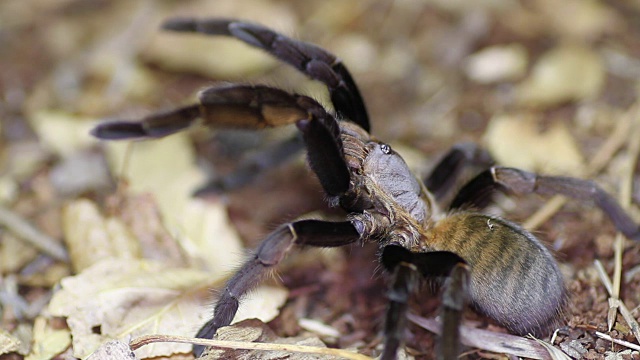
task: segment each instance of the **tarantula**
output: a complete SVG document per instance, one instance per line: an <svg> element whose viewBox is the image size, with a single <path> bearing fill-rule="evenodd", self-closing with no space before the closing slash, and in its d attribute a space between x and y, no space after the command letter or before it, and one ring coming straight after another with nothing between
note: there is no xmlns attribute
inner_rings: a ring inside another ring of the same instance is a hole
<svg viewBox="0 0 640 360"><path fill-rule="evenodd" d="M439 163L423 183L411 172L402 158L387 144L369 135L369 120L363 99L349 71L336 56L312 44L294 40L260 25L242 21L225 19L178 19L170 19L163 27L168 30L230 36L261 49L328 87L335 114L330 113L312 98L261 85L232 85L209 88L201 92L197 104L150 115L138 121L112 121L97 126L92 133L102 139L158 138L185 129L199 120L210 127L255 129L295 124L301 133L307 150L309 165L320 181L330 205L340 207L347 213L345 221L301 220L282 225L266 237L253 255L227 283L213 311L213 317L197 333L197 337L212 338L218 329L231 323L243 297L295 246L336 247L359 242L376 242L379 248L379 261L390 275L389 303L383 330L385 339L381 360L395 359L402 342L409 296L420 280L427 278L444 279L442 301L442 334L437 355L444 359L456 359L459 352L459 325L462 311L467 302L476 310L517 334L542 334L558 319L567 297L563 278L554 257L537 238L515 223L479 212L489 204L495 191L517 194L560 194L583 200L592 200L608 215L615 226L629 238L640 240L640 229L612 197L591 181L565 177L543 176L513 168L493 166L482 172L461 188L445 212L441 210L435 200L448 191L463 166L483 159L484 152L471 145L454 147ZM194 351L198 356L204 349L195 345Z"/></svg>

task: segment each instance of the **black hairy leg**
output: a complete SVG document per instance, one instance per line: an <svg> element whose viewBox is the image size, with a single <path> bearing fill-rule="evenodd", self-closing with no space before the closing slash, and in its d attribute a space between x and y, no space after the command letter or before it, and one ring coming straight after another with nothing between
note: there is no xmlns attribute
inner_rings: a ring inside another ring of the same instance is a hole
<svg viewBox="0 0 640 360"><path fill-rule="evenodd" d="M329 90L331 100L340 118L346 118L351 120L367 131L369 131L369 118L361 95L352 77L347 69L337 57L316 45L290 38L261 25L242 21L223 19L209 19L175 18L169 20L163 24L163 29L184 32L196 32L208 35L214 35L231 36L263 50L282 61L291 65L312 79L320 81L326 85Z"/></svg>
<svg viewBox="0 0 640 360"><path fill-rule="evenodd" d="M438 201L442 200L456 184L464 169L471 166L481 167L483 170L493 165L494 161L490 154L485 150L474 143L460 143L452 147L440 160L424 180L425 185Z"/></svg>
<svg viewBox="0 0 640 360"><path fill-rule="evenodd" d="M441 311L442 319L442 327L441 340L437 352L437 359L457 359L460 349L459 327L461 322L462 314L467 302L468 292L468 268L464 260L456 254L448 251L438 251L422 253L416 253L398 245L388 245L383 248L380 261L388 272L392 274L390 287L388 293L389 303L383 332L385 341L381 360L391 360L396 359L398 348L402 345L403 333L407 326L407 313L409 297L417 289L417 285L422 279L437 278L446 278L443 288Z"/></svg>
<svg viewBox="0 0 640 360"><path fill-rule="evenodd" d="M259 284L263 279L287 254L294 245L320 247L334 247L343 246L357 241L361 237L350 222L329 222L317 220L302 220L281 226L265 238L256 251L227 282L216 304L213 314L213 318L203 325L196 336L200 338L212 339L219 328L230 324L238 309L242 296ZM194 345L194 355L199 356L204 350L204 346Z"/></svg>
<svg viewBox="0 0 640 360"><path fill-rule="evenodd" d="M148 116L139 121L112 121L101 124L92 130L93 135L102 139L119 139L161 137L189 126L199 118L211 127L226 128L255 129L281 126L295 123L301 132L307 149L310 166L316 173L325 191L330 195L339 195L349 189L349 172L344 159L339 125L334 117L330 114L315 100L306 96L293 94L277 89L265 86L251 86L235 85L204 90L199 95L199 104Z"/></svg>
<svg viewBox="0 0 640 360"><path fill-rule="evenodd" d="M640 240L640 229L637 225L612 196L607 193L593 181L568 177L540 175L515 168L499 167L492 167L478 175L460 190L451 205L451 209L455 209L468 206L479 208L485 207L490 200L492 192L499 191L519 195L537 194L542 195L563 195L575 199L585 201L593 201L611 220L618 230L622 232L627 238L634 240Z"/></svg>

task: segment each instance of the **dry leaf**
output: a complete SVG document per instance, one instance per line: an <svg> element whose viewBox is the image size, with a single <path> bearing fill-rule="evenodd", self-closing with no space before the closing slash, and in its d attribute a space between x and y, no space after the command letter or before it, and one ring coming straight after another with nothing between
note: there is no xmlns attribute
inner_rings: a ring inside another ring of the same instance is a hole
<svg viewBox="0 0 640 360"><path fill-rule="evenodd" d="M107 259L84 270L81 274L63 279L61 283L62 289L55 293L50 303L49 310L54 316L66 317L73 336L74 357L86 357L106 341L134 336L159 333L179 335L192 335L204 318L207 309L203 306L206 301L206 290L211 281L210 273L189 269L167 268L164 264L141 260ZM145 348L137 355L141 357L164 356L179 352L190 352L189 345L156 344Z"/></svg>
<svg viewBox="0 0 640 360"><path fill-rule="evenodd" d="M10 202L15 200L18 195L19 188L16 180L7 176L0 176L0 204L6 204Z"/></svg>
<svg viewBox="0 0 640 360"><path fill-rule="evenodd" d="M323 338L336 339L340 336L340 332L335 328L315 319L301 318L298 321L299 326L307 331L311 332L318 335L322 336Z"/></svg>
<svg viewBox="0 0 640 360"><path fill-rule="evenodd" d="M242 259L243 247L236 231L229 222L224 205L220 202L204 201L192 197L192 192L205 181L202 173L196 166L195 156L187 134L181 133L157 140L133 143L133 150L127 153L128 142L107 142L108 157L113 173L120 173L122 169L121 163L126 160L128 165L124 171L131 193L151 193L157 202L167 229L179 239L184 250L193 257L196 263L214 272L227 271L238 264Z"/></svg>
<svg viewBox="0 0 640 360"><path fill-rule="evenodd" d="M525 74L528 64L528 60L526 48L519 44L514 44L510 45L487 47L476 53L471 55L467 60L465 70L468 77L473 80L480 83L490 83L517 79L521 77Z"/></svg>
<svg viewBox="0 0 640 360"><path fill-rule="evenodd" d="M62 221L65 241L67 245L74 270L78 272L106 258L115 257L130 259L140 258L140 249L138 241L132 236L124 224L118 219L114 218L106 219L100 212L96 204L89 200L82 199L71 202L64 208Z"/></svg>
<svg viewBox="0 0 640 360"><path fill-rule="evenodd" d="M88 357L87 360L136 360L138 359L134 352L131 349L128 344L121 341L114 340L106 343L101 346Z"/></svg>
<svg viewBox="0 0 640 360"><path fill-rule="evenodd" d="M537 123L532 116L524 114L518 115L497 115L491 121L484 136L484 141L489 151L499 164L552 175L565 174L572 174L576 176L584 172L584 160L575 141L564 124L559 122L554 123L544 132L540 132L537 127Z"/></svg>
<svg viewBox="0 0 640 360"><path fill-rule="evenodd" d="M605 72L602 60L593 49L577 45L560 45L542 56L533 67L532 74L518 86L516 95L519 103L523 105L545 107L556 105L569 101L577 101L595 97L601 90L605 80Z"/></svg>
<svg viewBox="0 0 640 360"><path fill-rule="evenodd" d="M66 112L57 110L40 110L34 112L29 118L31 125L36 132L42 144L55 154L62 157L66 157L76 153L81 149L87 147L95 141L88 135L90 130L93 125L88 120L90 119L81 118Z"/></svg>
<svg viewBox="0 0 640 360"><path fill-rule="evenodd" d="M142 257L146 259L160 261L170 267L179 267L186 266L190 263L186 257L185 252L178 239L166 229L163 218L156 202L151 194L146 194L136 195L128 194L124 197L116 195L112 199L120 202L118 212L123 222L125 222L131 232L139 242L141 250Z"/></svg>
<svg viewBox="0 0 640 360"><path fill-rule="evenodd" d="M33 345L31 353L26 356L24 360L48 360L61 353L71 345L71 335L68 329L53 329L44 317L41 316L36 318L33 330Z"/></svg>
<svg viewBox="0 0 640 360"><path fill-rule="evenodd" d="M549 0L537 0L533 2L535 7L540 13L540 16L547 21L551 29L555 31L557 35L570 37L578 39L591 40L595 39L604 34L620 28L623 21L617 16L615 12L606 5L605 2L593 0L565 0L561 1Z"/></svg>
<svg viewBox="0 0 640 360"><path fill-rule="evenodd" d="M253 291L249 292L243 300L232 322L233 323L252 318L256 318L262 321L267 322L273 319L279 314L279 310L286 300L288 295L288 291L281 287L269 286L264 285Z"/></svg>
<svg viewBox="0 0 640 360"><path fill-rule="evenodd" d="M546 349L535 341L518 336L502 333L498 333L486 330L474 328L462 325L460 328L460 342L464 345L493 352L507 354L534 359L549 359L550 357ZM441 323L437 320L432 318L428 319L409 312L408 317L410 321L417 325L434 333L441 334Z"/></svg>
<svg viewBox="0 0 640 360"><path fill-rule="evenodd" d="M4 330L5 329L0 329L0 355L7 354L13 352L17 352L20 347L20 341L9 333Z"/></svg>
<svg viewBox="0 0 640 360"><path fill-rule="evenodd" d="M561 350L555 347L551 344L546 342L539 339L533 338L533 339L541 345L548 351L551 358L551 360L570 360L572 359Z"/></svg>
<svg viewBox="0 0 640 360"><path fill-rule="evenodd" d="M3 175L4 179L0 180L5 184L2 184L3 201L8 200L19 194L15 194L14 191L18 191L18 187L15 181L20 182L33 176L35 172L40 171L50 159L50 153L44 149L40 143L32 142L20 142L22 143L12 144L6 153L7 158L6 167L3 167L3 171L7 171ZM4 196L8 196L9 199L4 199Z"/></svg>
<svg viewBox="0 0 640 360"><path fill-rule="evenodd" d="M38 250L8 232L2 235L2 241L0 241L0 274L8 274L14 272L16 272L25 265L30 262L38 256Z"/></svg>
<svg viewBox="0 0 640 360"><path fill-rule="evenodd" d="M67 317L67 322L72 332L74 356L85 357L106 341L155 334L193 336L199 327L211 315L210 300L207 295L209 287L220 286L222 281L203 271L181 268L169 268L162 263L140 260L107 259L85 270L79 275L63 279L61 283L62 289L55 294L48 309L53 315ZM243 302L234 321L256 317L269 321L278 314L278 309L286 301L287 292L280 288L263 286L248 295L247 300ZM141 358L191 352L191 346L187 344L156 343L139 349L136 354Z"/></svg>

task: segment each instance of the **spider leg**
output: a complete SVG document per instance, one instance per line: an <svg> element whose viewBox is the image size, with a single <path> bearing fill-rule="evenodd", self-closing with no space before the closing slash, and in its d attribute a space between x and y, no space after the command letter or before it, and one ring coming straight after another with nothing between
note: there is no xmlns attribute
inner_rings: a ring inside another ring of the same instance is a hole
<svg viewBox="0 0 640 360"><path fill-rule="evenodd" d="M138 120L120 120L110 121L100 124L93 129L91 134L101 139L112 140L139 138L157 138L169 135L184 129L192 125L199 119L209 126L220 128L249 129L260 129L268 127L275 127L294 123L299 120L309 118L309 109L322 113L321 107L317 102L305 96L293 95L281 90L265 86L230 85L205 89L198 94L199 104L187 106L164 112L155 113Z"/></svg>
<svg viewBox="0 0 640 360"><path fill-rule="evenodd" d="M158 138L169 135L187 128L194 124L200 115L200 109L199 105L193 105L156 113L145 117L138 121L129 121L117 120L105 122L98 125L91 130L91 135L103 140L117 140L141 138Z"/></svg>
<svg viewBox="0 0 640 360"><path fill-rule="evenodd" d="M402 343L404 331L407 325L406 313L408 308L408 302L411 291L415 286L416 276L414 267L407 263L399 263L393 270L391 284L387 294L389 301L388 309L386 315L383 332L384 336L384 343L383 352L380 357L381 360L396 360L397 352Z"/></svg>
<svg viewBox="0 0 640 360"><path fill-rule="evenodd" d="M308 158L311 167L317 175L326 192L332 196L341 194L348 190L350 177L344 158L339 126L335 118L324 109L318 102L307 96L291 94L281 90L265 86L232 85L224 87L210 88L199 93L200 104L148 116L139 121L114 121L101 124L95 127L91 133L98 138L111 140L132 138L161 137L190 126L198 117L213 127L255 129L281 126L295 123L301 132L308 151Z"/></svg>
<svg viewBox="0 0 640 360"><path fill-rule="evenodd" d="M352 77L347 69L336 56L313 44L292 39L261 25L237 20L225 19L209 19L175 18L167 21L162 25L162 29L185 32L196 32L211 35L231 36L263 50L280 60L291 65L309 77L322 82L328 87L331 99L338 114L339 118L346 118L354 122L367 131L370 129L368 115L362 97Z"/></svg>
<svg viewBox="0 0 640 360"><path fill-rule="evenodd" d="M240 300L244 294L259 284L268 272L282 260L294 245L306 245L318 247L336 247L353 243L359 239L359 234L350 222L331 222L316 220L302 220L281 226L264 239L254 255L247 261L241 267L227 283L220 297L215 306L213 318L206 323L198 332L196 337L212 339L218 328L229 325L233 319L238 309ZM194 355L199 356L204 350L204 346L194 345Z"/></svg>
<svg viewBox="0 0 640 360"><path fill-rule="evenodd" d="M469 268L464 262L457 262L450 272L449 276L445 282L442 297L442 325L441 340L438 346L438 359L443 360L452 360L457 359L460 353L460 325L463 313L467 300L469 281Z"/></svg>
<svg viewBox="0 0 640 360"><path fill-rule="evenodd" d="M401 344L403 332L406 327L406 315L410 293L416 286L416 272L425 277L446 277L442 299L442 333L437 355L438 359L452 360L458 358L460 346L459 326L468 295L469 270L464 260L456 254L446 251L439 251L423 253L414 253L404 247L396 245L388 245L382 250L381 262L385 268L393 274L390 289L388 293L390 304L386 315L384 331L385 341L383 353L380 359L385 360L396 359L397 351Z"/></svg>
<svg viewBox="0 0 640 360"><path fill-rule="evenodd" d="M425 185L437 200L441 200L451 189L456 183L464 168L469 165L482 166L483 169L493 165L494 161L489 153L474 143L459 143L451 148L433 169L429 175L424 180Z"/></svg>
<svg viewBox="0 0 640 360"><path fill-rule="evenodd" d="M453 209L468 205L480 207L485 207L493 192L499 191L521 195L536 193L542 195L561 195L580 200L591 200L607 214L617 229L623 233L628 239L640 240L640 228L614 198L597 185L594 181L560 176L544 176L518 169L503 167L493 167L481 173L462 188L452 203L451 208Z"/></svg>

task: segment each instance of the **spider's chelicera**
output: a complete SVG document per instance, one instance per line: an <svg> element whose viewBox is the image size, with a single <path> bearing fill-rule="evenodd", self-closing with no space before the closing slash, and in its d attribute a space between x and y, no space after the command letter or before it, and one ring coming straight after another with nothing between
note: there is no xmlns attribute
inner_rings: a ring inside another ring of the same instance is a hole
<svg viewBox="0 0 640 360"><path fill-rule="evenodd" d="M567 297L564 282L554 257L534 236L517 224L481 213L490 202L495 190L513 194L561 194L577 199L594 201L627 237L638 240L640 236L639 228L612 197L591 181L565 177L543 176L513 168L490 166L490 158L485 152L468 143L455 147L440 161L423 183L413 175L402 158L388 146L369 135L369 120L363 100L354 81L344 65L332 54L312 44L291 39L258 24L226 19L172 19L163 25L168 30L230 36L261 49L327 86L336 114L329 113L315 99L266 86L232 85L206 89L199 94L199 103L170 111L153 114L139 121L112 121L97 126L92 133L102 139L158 138L187 128L198 119L210 127L255 129L295 124L301 132L307 151L309 165L317 176L331 204L343 208L347 214L344 221L301 220L282 225L264 239L253 255L228 282L215 306L213 317L198 332L197 337L213 338L219 328L230 324L236 313L243 295L256 286L284 257L293 246L336 247L359 242L373 241L379 245L379 261L390 275L389 303L383 331L385 341L381 360L395 359L401 345L409 294L423 278L444 278L442 298L442 333L438 353L442 359L456 359L459 352L459 326L462 311L466 303L516 334L541 334L548 331L561 313ZM488 170L482 172L461 188L445 211L440 209L436 201L448 193L463 167L471 163L487 163ZM196 346L194 352L199 355L204 348Z"/></svg>

